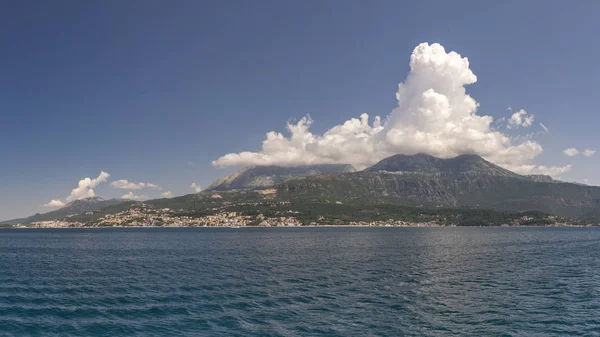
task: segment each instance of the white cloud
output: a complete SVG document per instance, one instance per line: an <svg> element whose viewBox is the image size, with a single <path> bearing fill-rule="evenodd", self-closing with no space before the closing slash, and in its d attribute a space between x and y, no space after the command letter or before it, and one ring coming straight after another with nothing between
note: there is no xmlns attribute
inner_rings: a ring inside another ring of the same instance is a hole
<svg viewBox="0 0 600 337"><path fill-rule="evenodd" d="M110 183L110 186L114 188L127 189L134 190L141 189L142 187L135 183L123 179L121 180L114 181Z"/></svg>
<svg viewBox="0 0 600 337"><path fill-rule="evenodd" d="M95 197L94 189L99 183L106 182L110 175L106 172L102 171L96 179L85 178L79 181L78 187L73 189L70 194L66 199L68 203L72 201L90 197Z"/></svg>
<svg viewBox="0 0 600 337"><path fill-rule="evenodd" d="M163 189L159 186L151 183L146 183L142 182L138 183L130 182L128 180L122 179L120 180L114 181L110 183L110 186L114 188L124 189L129 190L137 190L145 188L149 188L159 190Z"/></svg>
<svg viewBox="0 0 600 337"><path fill-rule="evenodd" d="M88 177L83 179L79 181L78 186L72 190L69 196L67 196L66 201L67 203L72 201L96 196L94 190L95 187L99 184L107 181L110 176L107 172L101 171L98 177L92 179ZM48 203L43 205L45 207L61 207L66 204L60 200L53 200Z"/></svg>
<svg viewBox="0 0 600 337"><path fill-rule="evenodd" d="M534 120L534 116L533 114L529 114L523 109L522 109L512 114L512 115L508 122L507 126L509 129L514 128L522 127L526 128L531 126Z"/></svg>
<svg viewBox="0 0 600 337"><path fill-rule="evenodd" d="M579 151L577 149L573 148L568 148L563 151L564 154L570 157L575 156L579 154Z"/></svg>
<svg viewBox="0 0 600 337"><path fill-rule="evenodd" d="M454 52L447 53L441 45L423 43L415 48L410 58L410 71L405 81L399 84L396 96L399 105L383 120L378 117L370 119L366 113L333 127L320 136L308 131L313 121L308 115L296 122L287 122L289 136L273 131L267 133L261 151L226 154L212 162L216 166L251 165L271 165L292 166L331 163L342 163L351 164L359 169L371 165L384 158L398 153L409 154L424 153L447 158L462 154L477 154L505 168L533 171L537 167L530 162L542 152L542 146L531 139L521 141L499 131L492 127L493 117L477 114L478 103L466 93L466 86L477 81L475 74L469 69L469 60ZM533 115L529 115L523 110L519 110L513 124L519 119L519 127L529 127L533 121Z"/></svg>
<svg viewBox="0 0 600 337"><path fill-rule="evenodd" d="M564 154L571 157L576 155L581 154L587 157L589 157L593 156L596 152L595 150L588 149L584 149L586 150L580 152L575 148L568 148L563 151Z"/></svg>
<svg viewBox="0 0 600 337"><path fill-rule="evenodd" d="M584 156L589 157L593 156L596 152L595 150L587 149L582 152L581 152Z"/></svg>
<svg viewBox="0 0 600 337"><path fill-rule="evenodd" d="M549 131L549 130L544 124L540 122L541 123L539 123L542 128L543 128L544 132L548 133Z"/></svg>
<svg viewBox="0 0 600 337"><path fill-rule="evenodd" d="M195 183L193 183L188 187L193 190L197 193L201 192L202 190L202 188L198 185Z"/></svg>
<svg viewBox="0 0 600 337"><path fill-rule="evenodd" d="M161 193L161 196L165 198L171 198L173 197L173 193L171 191L168 191Z"/></svg>
<svg viewBox="0 0 600 337"><path fill-rule="evenodd" d="M52 199L49 203L43 205L43 207L56 208L64 207L65 205L65 203L60 200L56 200Z"/></svg>
<svg viewBox="0 0 600 337"><path fill-rule="evenodd" d="M520 174L537 174L548 175L553 177L557 177L564 173L568 172L572 169L572 165L558 166L547 166L539 165L541 166L531 165L523 165L521 166L513 167L513 171Z"/></svg>
<svg viewBox="0 0 600 337"><path fill-rule="evenodd" d="M143 200L148 199L148 197L144 195L136 195L132 192L130 192L126 194L122 196L121 195L121 199L134 200Z"/></svg>

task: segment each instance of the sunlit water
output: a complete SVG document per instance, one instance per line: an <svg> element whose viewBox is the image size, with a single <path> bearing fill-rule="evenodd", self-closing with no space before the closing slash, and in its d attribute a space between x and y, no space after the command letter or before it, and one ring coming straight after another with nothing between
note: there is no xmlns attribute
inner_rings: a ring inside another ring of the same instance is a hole
<svg viewBox="0 0 600 337"><path fill-rule="evenodd" d="M275 228L271 229L124 229L0 230L0 336L38 335L43 336L87 335L92 336L465 336L600 336L600 229L578 228Z"/></svg>

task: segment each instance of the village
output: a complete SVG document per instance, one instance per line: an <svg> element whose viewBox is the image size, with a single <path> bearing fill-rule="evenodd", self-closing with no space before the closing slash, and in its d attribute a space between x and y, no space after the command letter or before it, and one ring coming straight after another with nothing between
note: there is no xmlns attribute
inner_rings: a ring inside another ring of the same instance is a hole
<svg viewBox="0 0 600 337"><path fill-rule="evenodd" d="M254 215L245 215L239 212L225 211L219 211L214 214L199 216L182 215L178 212L168 208L158 209L136 207L114 214L107 214L93 221L72 221L68 218L58 220L40 221L25 225L16 225L15 228L95 228L118 227L231 227L235 228L244 227L268 227L331 226L376 227L456 227L453 223L448 224L438 219L430 221L412 222L394 219L374 221L351 221L333 224L321 215L314 221L302 221L294 216L266 216L262 214ZM500 226L520 226L532 219L528 217L522 217ZM553 226L569 226L573 224L557 222ZM93 212L87 212L86 215L93 215ZM298 212L288 211L287 213L293 214Z"/></svg>
<svg viewBox="0 0 600 337"><path fill-rule="evenodd" d="M25 225L16 225L15 228L83 228L124 227L242 227L287 227L310 226L332 226L324 217L318 217L316 221L304 222L293 216L282 216L270 217L260 214L254 216L246 215L236 212L220 211L212 215L196 216L182 215L170 208L156 209L136 207L114 214L108 214L96 220L87 222L77 221L71 221L67 218L59 220L40 221ZM424 222L409 222L391 219L383 221L351 221L335 226L345 226L368 227L372 226L385 227L436 227L441 225L438 221ZM93 215L93 212L87 212L86 215ZM298 212L288 211L293 214Z"/></svg>

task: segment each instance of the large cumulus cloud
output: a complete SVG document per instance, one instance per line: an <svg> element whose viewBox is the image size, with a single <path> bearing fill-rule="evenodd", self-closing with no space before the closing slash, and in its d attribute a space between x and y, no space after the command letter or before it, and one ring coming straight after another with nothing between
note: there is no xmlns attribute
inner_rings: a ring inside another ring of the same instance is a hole
<svg viewBox="0 0 600 337"><path fill-rule="evenodd" d="M328 163L344 163L351 164L360 169L369 166L386 157L398 153L407 154L426 153L440 157L451 157L462 154L477 154L497 164L520 173L548 173L556 175L566 171L571 167L545 167L532 165L532 160L542 152L542 145L531 139L521 141L496 129L492 124L493 117L477 114L478 104L466 91L466 86L476 82L477 78L470 68L468 59L455 52L448 52L439 44L422 43L415 48L410 58L410 71L405 81L399 84L396 96L399 105L383 120L378 116L371 119L366 113L357 118L353 118L340 125L336 125L322 135L312 134L309 129L313 121L308 115L295 123L287 122L288 137L276 131L268 132L260 152L229 153L212 162L216 166L249 165L271 165L292 166ZM520 126L531 126L534 117L517 115L522 118Z"/></svg>
<svg viewBox="0 0 600 337"><path fill-rule="evenodd" d="M83 179L79 181L78 186L71 191L70 195L66 198L67 202L96 196L94 190L95 187L99 184L107 181L110 176L107 172L101 171L98 177L92 179L88 177Z"/></svg>
<svg viewBox="0 0 600 337"><path fill-rule="evenodd" d="M80 180L77 187L73 189L70 194L66 198L67 203L77 200L96 196L94 188L100 184L106 182L110 176L108 172L101 171L99 175L95 178L91 178L87 177ZM66 206L66 203L59 199L54 199L42 206L54 208Z"/></svg>

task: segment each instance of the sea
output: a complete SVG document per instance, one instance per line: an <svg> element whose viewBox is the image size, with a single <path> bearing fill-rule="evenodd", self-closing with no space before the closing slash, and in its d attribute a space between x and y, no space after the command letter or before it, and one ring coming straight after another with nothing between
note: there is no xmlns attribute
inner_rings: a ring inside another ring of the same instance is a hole
<svg viewBox="0 0 600 337"><path fill-rule="evenodd" d="M600 228L369 228L329 227L324 228L154 228L90 229L0 229L0 336L600 336Z"/></svg>

